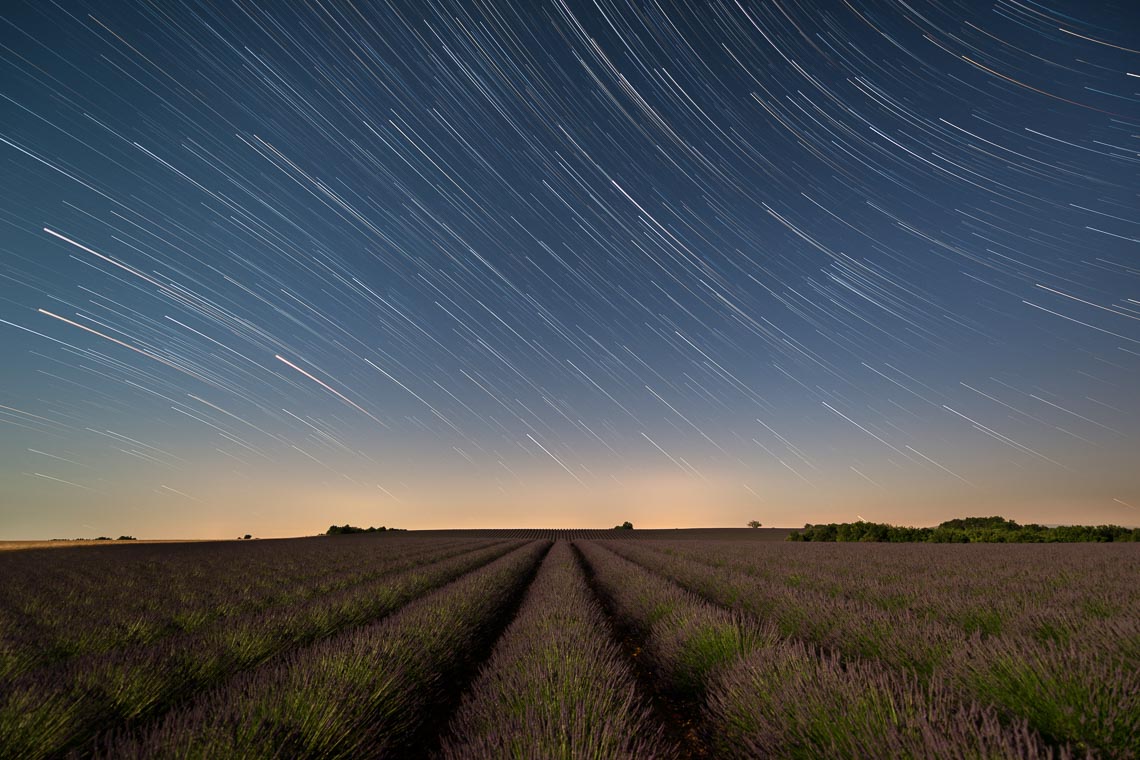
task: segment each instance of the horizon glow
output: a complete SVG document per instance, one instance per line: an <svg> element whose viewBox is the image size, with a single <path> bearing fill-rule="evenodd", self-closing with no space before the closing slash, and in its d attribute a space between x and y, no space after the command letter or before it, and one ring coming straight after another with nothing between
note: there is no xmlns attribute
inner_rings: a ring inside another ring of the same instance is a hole
<svg viewBox="0 0 1140 760"><path fill-rule="evenodd" d="M1140 132L1140 11L1126 3L850 4L425 2L257 8L234 4L15 2L0 13L0 163L0 539L132 534L141 538L309 535L336 523L412 528L740 526L755 518L771 528L856 519L925 526L958 516L999 514L1020 522L1140 524L1140 237L1137 136Z"/></svg>

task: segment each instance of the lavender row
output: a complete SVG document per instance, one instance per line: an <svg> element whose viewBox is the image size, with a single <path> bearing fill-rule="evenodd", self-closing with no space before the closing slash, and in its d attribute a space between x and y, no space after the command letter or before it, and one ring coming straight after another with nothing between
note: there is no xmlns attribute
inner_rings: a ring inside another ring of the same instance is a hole
<svg viewBox="0 0 1140 760"><path fill-rule="evenodd" d="M355 585L471 547L468 541L367 541L307 539L242 545L243 552L228 544L194 544L185 547L156 549L150 545L69 550L66 563L53 551L21 552L17 563L0 556L0 659L0 677L10 678L34 668L84 654L149 643L166 636L188 632L225 618L336 593Z"/></svg>
<svg viewBox="0 0 1140 760"><path fill-rule="evenodd" d="M87 740L103 728L152 719L188 697L291 648L301 646L346 628L385 616L413 600L517 548L518 542L485 547L364 584L296 607L275 608L189 634L167 637L147 646L74 658L59 666L31 672L11 681L0 696L0 757L33 758L51 756Z"/></svg>
<svg viewBox="0 0 1140 760"><path fill-rule="evenodd" d="M638 695L635 680L567 543L555 543L528 592L516 618L497 643L492 655L453 719L441 755L449 760L505 757L540 760L555 758L635 759L671 756L645 705Z"/></svg>
<svg viewBox="0 0 1140 760"><path fill-rule="evenodd" d="M1050 637L972 632L900 609L890 611L855 600L763 582L728 565L715 566L641 546L610 542L608 548L716 603L775 624L784 634L850 658L874 659L901 672L914 673L925 683L944 686L980 703L991 705L1009 719L1023 720L1054 743L1093 748L1114 757L1140 758L1140 672L1131 660L1140 644L1140 623L1134 618L1088 622L1078 641ZM960 598L948 592L939 599L947 606L960 603ZM1016 586L1006 593L1018 594Z"/></svg>
<svg viewBox="0 0 1140 760"><path fill-rule="evenodd" d="M765 651L753 653L715 674L708 689L705 711L718 755L726 757L866 758L873 757L961 759L984 758L1055 758L1059 760L1074 757L1069 748L1052 749L1023 720L1007 724L995 709L961 698L955 690L894 673L875 663L858 660L846 662L834 654L821 657L802 642L789 641Z"/></svg>
<svg viewBox="0 0 1140 760"><path fill-rule="evenodd" d="M976 634L982 641L997 635L1086 645L1102 639L1104 630L1120 630L1120 624L1140 617L1120 611L1136 607L1136 585L1107 572L1098 575L1092 566L1083 574L1050 556L1037 557L1037 576L1057 571L1067 582L1050 584L1051 590L1043 591L1037 577L1019 582L1008 570L1008 557L975 552L996 546L945 546L936 548L971 552L954 558L943 555L932 558L919 583L919 573L904 575L907 563L868 570L868 556L862 552L847 554L843 565L833 556L812 556L817 565L787 568L790 574L781 577L769 552L745 552L724 543L681 549L653 543L634 547L612 544L614 551L659 571L724 605L746 606L750 612L775 619L788 634L810 638L864 656L881 658L928 675ZM1129 636L1118 636L1119 646L1100 647L1100 655L1128 669L1137 662L1127 651ZM999 585L989 590L987 582L971 582L970 575L999 578ZM1015 576L1033 575L1032 566L1022 558ZM947 587L939 582L947 574L961 580L961 587ZM890 585L874 583L879 572L892 574ZM1090 586L1076 580L1078 574L1095 578ZM851 545L856 549L876 552L876 545ZM1008 597L1020 597L1016 614ZM898 630L911 630L911 636L894 635Z"/></svg>
<svg viewBox="0 0 1140 760"><path fill-rule="evenodd" d="M147 668L160 667L166 652L174 650L190 653L215 649L224 660L225 647L251 638L284 646L323 635L340 626L368 620L385 609L387 592L375 594L374 589L383 588L404 576L415 578L414 571L454 559L464 563L463 557L485 549L495 551L493 542L474 542L465 544L433 545L426 550L410 547L411 551L395 555L355 576L355 584L335 587L336 591L328 594L298 593L293 601L231 614L212 616L185 630L168 632L165 637L153 637L144 642L108 644L115 641L123 622L112 612L104 617L76 618L70 628L70 637L88 645L70 657L53 659L37 668L30 664L13 677L13 681L52 679L58 673L74 674L90 668L90 664L124 658L143 661ZM155 587L140 595L142 602L153 607L141 622L164 618L177 612L177 602L167 599L163 587ZM5 643L10 659L15 660L22 651L11 645L14 640L34 649L37 642L29 633L22 633ZM499 544L499 553L507 551L507 544ZM250 644L240 644L240 649L250 649Z"/></svg>
<svg viewBox="0 0 1140 760"><path fill-rule="evenodd" d="M759 757L1069 757L1068 750L1054 751L1022 721L1002 722L1000 713L982 704L959 700L958 695L931 688L910 675L865 660L840 661L800 642L785 639L775 625L723 609L597 544L583 543L581 549L599 586L619 616L644 638L646 652L661 675L665 689L694 700L703 712L707 740L717 757Z"/></svg>
<svg viewBox="0 0 1140 760"><path fill-rule="evenodd" d="M1140 547L1125 545L1076 546L1072 545L877 545L859 544L802 546L793 544L758 546L754 543L646 543L658 551L712 565L734 569L775 585L786 585L801 593L812 591L874 605L889 612L902 609L916 616L935 619L971 633L996 634L1004 631L1049 637L1079 634L1088 619L1140 617L1140 590L1132 580L1140 574ZM944 604L947 597L957 600L955 604Z"/></svg>
<svg viewBox="0 0 1140 760"><path fill-rule="evenodd" d="M722 559L722 546L705 545L707 556L607 542L606 546L612 551L719 605L743 612L776 625L782 634L838 651L847 656L882 660L895 667L916 672L925 678L931 676L966 636L962 631L912 614L904 607L891 612L843 596L760 579L737 563ZM837 582L842 584L846 578L839 576Z"/></svg>
<svg viewBox="0 0 1140 760"><path fill-rule="evenodd" d="M97 755L122 760L133 758L320 758L324 760L421 754L423 744L430 740L430 724L449 704L457 677L473 667L480 651L488 647L550 544L534 541L404 608L389 618L291 653L281 661L238 677L224 687L208 693L141 734L105 736Z"/></svg>

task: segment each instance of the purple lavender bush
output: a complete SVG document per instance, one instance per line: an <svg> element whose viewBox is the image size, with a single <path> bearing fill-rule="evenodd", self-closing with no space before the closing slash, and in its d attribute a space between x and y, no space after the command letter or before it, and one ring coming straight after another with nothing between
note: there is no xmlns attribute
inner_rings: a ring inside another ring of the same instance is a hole
<svg viewBox="0 0 1140 760"><path fill-rule="evenodd" d="M719 672L708 690L706 718L718 758L857 758L880 757L905 758L1073 758L1068 748L1054 749L1023 721L1004 722L1000 712L977 702L964 702L953 690L900 675L872 662L843 662L836 654L820 657L802 643L789 643L753 654Z"/></svg>

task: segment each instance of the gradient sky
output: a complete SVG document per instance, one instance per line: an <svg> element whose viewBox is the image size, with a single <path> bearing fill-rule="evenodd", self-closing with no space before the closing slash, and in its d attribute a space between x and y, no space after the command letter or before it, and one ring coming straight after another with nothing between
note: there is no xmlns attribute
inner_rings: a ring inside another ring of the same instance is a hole
<svg viewBox="0 0 1140 760"><path fill-rule="evenodd" d="M5 2L0 29L0 537L293 535L319 532L332 522L410 527L603 526L783 525L864 519L920 525L969 514L1000 514L1023 521L1140 524L1140 15L1134 2L610 2L73 2Z"/></svg>

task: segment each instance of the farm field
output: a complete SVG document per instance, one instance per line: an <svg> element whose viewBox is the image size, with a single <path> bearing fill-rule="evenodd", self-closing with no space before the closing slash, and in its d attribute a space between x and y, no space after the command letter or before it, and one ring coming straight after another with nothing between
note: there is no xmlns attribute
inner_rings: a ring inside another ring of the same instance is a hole
<svg viewBox="0 0 1140 760"><path fill-rule="evenodd" d="M762 542L785 541L794 530L789 528L688 528L666 529L641 529L626 531L617 531L610 529L564 529L515 528L511 529L470 529L426 530L414 531L417 537L482 538L528 540L570 541L583 540L654 540L685 541L704 540Z"/></svg>
<svg viewBox="0 0 1140 760"><path fill-rule="evenodd" d="M445 758L846 757L1140 758L1140 548L1134 544L822 544L782 542L769 531L425 531L268 541L77 546L66 552L29 549L0 556L0 758L433 757Z"/></svg>
<svg viewBox="0 0 1140 760"><path fill-rule="evenodd" d="M0 552L34 549L73 548L81 546L100 546L115 545L127 543L136 544L160 543L164 544L173 543L189 543L198 542L198 540L137 540L70 539L66 540L24 540L0 541Z"/></svg>

